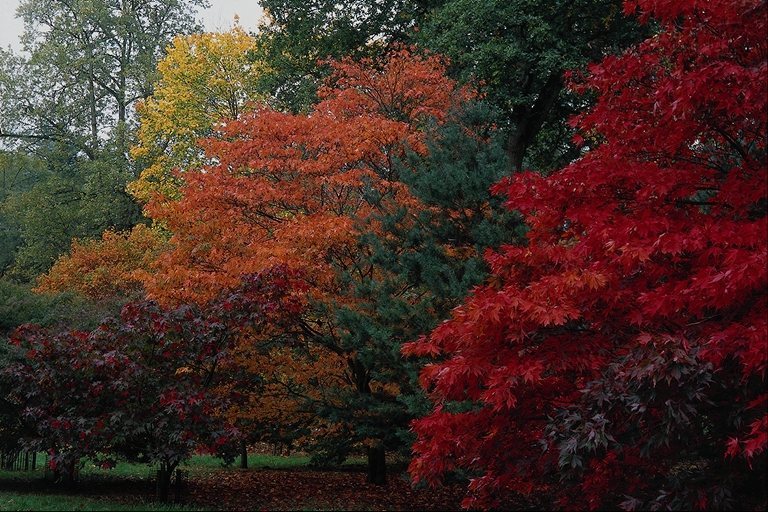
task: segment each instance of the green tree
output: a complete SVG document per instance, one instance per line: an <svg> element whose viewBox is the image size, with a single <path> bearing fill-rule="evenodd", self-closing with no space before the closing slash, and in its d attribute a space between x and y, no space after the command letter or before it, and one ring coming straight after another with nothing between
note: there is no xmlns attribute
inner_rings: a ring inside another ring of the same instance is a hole
<svg viewBox="0 0 768 512"><path fill-rule="evenodd" d="M45 173L45 168L41 161L20 153L8 152L0 152L0 276L5 275L14 262L17 249L21 245L22 239L17 216L5 206L5 201L11 197L29 190L38 182Z"/></svg>
<svg viewBox="0 0 768 512"><path fill-rule="evenodd" d="M426 207L415 215L404 208L389 212L385 209L372 221L383 226L382 232L364 234L359 241L363 257L359 266L372 269L367 273L343 272L342 280L355 300L355 307L338 307L335 312L340 340L334 342L353 357L351 365L355 386L336 390L333 402L319 408L320 414L334 423L352 425L336 438L326 437L319 447L318 456L340 460L357 443L367 442L369 453L369 481L384 483L386 453L394 450L408 454L413 440L408 428L411 420L423 414L428 405L417 383L418 361L403 359L400 354L402 344L427 334L463 300L470 288L482 282L488 271L481 257L486 249L522 236L524 229L519 217L503 210L499 200L490 196L489 187L507 173L508 164L500 133L491 129L492 111L486 105L467 105L449 122L430 130L426 154L411 152L397 165L399 178Z"/></svg>
<svg viewBox="0 0 768 512"><path fill-rule="evenodd" d="M11 190L0 197L0 214L10 221L0 237L3 271L20 281L30 281L37 275L46 271L57 257L68 250L72 238L98 238L104 229L128 230L141 219L140 209L125 191L126 184L137 176L128 159L128 149L136 130L135 104L151 95L157 74L156 65L174 36L200 29L194 19L195 8L206 5L206 0L23 0L17 14L24 20L23 55L0 49L0 147L36 156L35 165L30 168L34 184L22 190Z"/></svg>
<svg viewBox="0 0 768 512"><path fill-rule="evenodd" d="M314 92L327 70L317 60L384 53L394 43L416 44L451 57L453 75L463 80L481 82L489 102L499 110L498 122L506 135L505 147L511 170L521 170L525 165L548 171L574 159L579 153L570 142L572 132L566 123L568 117L588 106L588 99L564 92L563 72L603 59L606 54L618 51L640 38L640 30L635 21L622 16L621 0L484 0L381 0L377 2L316 0L309 2L297 0L267 0L262 2L270 20L261 29L263 58L272 70L263 79L264 87L272 93L279 106L297 111L314 102Z"/></svg>
<svg viewBox="0 0 768 512"><path fill-rule="evenodd" d="M480 81L490 103L500 110L500 123L507 135L505 145L512 169L518 171L527 166L549 171L574 159L579 154L570 141L572 132L566 124L569 117L589 105L588 100L564 91L564 73L600 60L608 54L618 52L640 38L640 29L634 20L624 16L621 0L487 0L480 2L469 0L448 0L429 15L415 39L420 43L451 58L455 72L462 79Z"/></svg>
<svg viewBox="0 0 768 512"><path fill-rule="evenodd" d="M75 147L92 159L98 159L100 150L110 149L123 157L127 157L127 146L134 122L132 109L135 102L151 95L157 62L176 33L186 33L199 29L193 18L195 8L206 5L206 0L23 0L17 14L24 20L25 30L22 40L28 58L5 52L0 55L1 78L0 91L3 119L0 125L0 137L20 141L55 140Z"/></svg>
<svg viewBox="0 0 768 512"><path fill-rule="evenodd" d="M106 159L94 161L80 159L73 148L54 146L45 151L44 157L26 158L24 162L27 185L9 193L0 204L0 214L9 221L6 229L10 238L7 242L5 274L20 282L31 282L38 275L48 270L58 256L68 251L73 238L89 239L99 237L104 229L126 230L141 220L139 208L125 191L125 183L130 179L130 170Z"/></svg>
<svg viewBox="0 0 768 512"><path fill-rule="evenodd" d="M260 27L258 36L260 40L258 57L269 64L269 72L262 77L262 83L265 90L273 95L273 100L278 108L284 108L295 112L305 110L316 101L316 90L330 71L323 65L318 65L318 60L337 59L349 56L356 58L383 54L390 43L409 41L412 29L432 5L438 4L441 0L344 0L340 1L320 0L261 0L261 4L269 20Z"/></svg>

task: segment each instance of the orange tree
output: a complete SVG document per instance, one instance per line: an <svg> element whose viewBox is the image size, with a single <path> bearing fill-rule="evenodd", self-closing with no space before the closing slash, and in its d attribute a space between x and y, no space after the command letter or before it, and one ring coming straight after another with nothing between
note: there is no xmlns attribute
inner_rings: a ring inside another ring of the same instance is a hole
<svg viewBox="0 0 768 512"><path fill-rule="evenodd" d="M376 362L360 359L360 347L345 342L335 314L339 305L355 309L357 302L342 274L362 279L376 272L359 240L361 233L381 231L375 215L403 207L412 213L424 208L399 179L398 163L408 148L417 153L425 153L424 132L432 123L445 121L450 111L472 95L445 77L445 65L437 56L421 56L401 48L384 60L334 63L335 75L321 93L321 100L307 115L293 115L262 107L222 126L217 137L205 141L208 158L217 163L185 174L180 201L150 201L146 210L172 232L171 249L161 256L144 282L150 296L166 303L205 302L221 290L235 285L244 273L261 271L280 264L299 270L305 278L308 308L289 332L280 333L285 343L278 349L304 353L307 357L295 358L286 377L293 383L302 382L303 393L317 405L338 407L337 398L323 396L317 378L334 381L360 395L379 394L389 400L399 392L395 381L377 383L371 371ZM383 462L384 445L381 439L360 432L355 425L367 422L371 414L361 409L353 421L326 421L327 428L358 444L363 442L372 449L372 457Z"/></svg>
<svg viewBox="0 0 768 512"><path fill-rule="evenodd" d="M38 278L37 292L48 293L74 291L89 298L97 300L113 300L138 299L143 296L143 290L141 273L147 271L165 246L165 236L158 230L139 224L129 232L123 233L108 231L104 232L101 240L87 241L73 240L70 254L61 256L47 273Z"/></svg>

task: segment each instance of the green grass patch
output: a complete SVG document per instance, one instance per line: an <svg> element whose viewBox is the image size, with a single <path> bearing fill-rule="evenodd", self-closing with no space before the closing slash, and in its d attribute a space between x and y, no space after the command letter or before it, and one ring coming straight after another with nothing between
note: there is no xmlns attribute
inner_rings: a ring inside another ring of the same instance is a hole
<svg viewBox="0 0 768 512"><path fill-rule="evenodd" d="M144 463L137 463L122 461L118 462L114 468L105 470L85 460L80 470L80 479L94 477L98 478L139 479L154 478L157 466ZM248 469L290 469L304 467L309 465L310 457L302 455L283 456L256 454L248 454ZM222 459L209 455L195 455L179 467L191 473L219 470L225 467ZM37 467L34 471L14 471L0 470L0 480L5 481L13 480L22 481L40 478L45 474L45 455L39 453ZM227 469L239 469L239 458ZM355 464L354 460L347 463Z"/></svg>
<svg viewBox="0 0 768 512"><path fill-rule="evenodd" d="M110 501L106 499L101 499L68 495L46 494L26 494L0 491L0 511L140 511L195 511L203 509L174 505L170 505L148 502L123 503Z"/></svg>
<svg viewBox="0 0 768 512"><path fill-rule="evenodd" d="M64 493L52 483L44 481L45 471L45 454L37 454L37 468L33 471L12 471L0 470L0 485L4 485L5 490L0 491L0 511L19 510L32 510L51 511L66 510L89 511L107 510L122 511L193 511L201 509L184 506L159 504L134 495L114 499L85 494L80 496L68 492ZM222 459L209 455L195 455L179 468L188 472L191 479L197 474L209 474L221 471L257 471L263 469L285 470L310 468L310 457L305 455L281 456L249 453L247 470L239 469L239 458L230 467L224 467ZM80 468L78 488L82 490L94 485L112 487L126 481L135 481L135 485L145 485L155 477L157 466L140 463L120 462L110 470L101 469L88 460ZM345 465L365 464L365 458L354 457L346 460ZM77 493L77 488L71 492Z"/></svg>

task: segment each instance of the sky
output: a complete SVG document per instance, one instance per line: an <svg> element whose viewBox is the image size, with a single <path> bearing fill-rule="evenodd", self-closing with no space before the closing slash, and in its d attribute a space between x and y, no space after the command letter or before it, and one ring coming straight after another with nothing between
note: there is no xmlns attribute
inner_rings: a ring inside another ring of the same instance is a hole
<svg viewBox="0 0 768 512"><path fill-rule="evenodd" d="M235 14L240 16L240 25L247 30L255 30L263 13L262 9L256 0L209 0L211 6L203 12L197 15L202 18L206 31L217 31L226 30L232 26ZM0 0L0 47L6 48L10 45L15 50L20 50L19 40L23 28L22 20L15 18L15 12L20 0Z"/></svg>

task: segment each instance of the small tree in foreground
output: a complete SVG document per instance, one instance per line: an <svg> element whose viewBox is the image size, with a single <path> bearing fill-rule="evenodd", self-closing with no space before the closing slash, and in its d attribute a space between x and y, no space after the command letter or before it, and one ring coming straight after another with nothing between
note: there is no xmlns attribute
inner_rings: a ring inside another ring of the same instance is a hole
<svg viewBox="0 0 768 512"><path fill-rule="evenodd" d="M560 477L554 492L558 506L581 508L721 508L765 505L764 482L768 436L766 376L768 347L766 181L767 70L767 3L754 0L675 1L626 1L625 8L659 20L664 31L618 57L611 57L590 69L590 77L578 87L599 93L597 106L577 121L592 150L578 161L547 178L527 172L496 185L496 191L508 195L508 207L522 210L530 227L527 247L506 247L487 256L493 275L446 323L405 349L406 353L439 358L422 371L422 382L436 404L432 414L413 423L418 436L410 470L416 481L437 482L446 472L460 467L472 477L465 506L490 507L515 493L528 494Z"/></svg>
<svg viewBox="0 0 768 512"><path fill-rule="evenodd" d="M257 329L266 323L279 323L278 316L294 314L301 303L295 295L291 275L279 268L244 277L241 285L202 307L183 305L167 310L152 302L130 303L124 306L119 317L105 321L92 332L72 331L54 332L30 325L21 327L12 335L11 343L19 349L0 375L6 387L4 399L18 407L29 436L21 441L29 449L48 451L50 469L71 478L82 458L89 458L104 468L112 467L118 457L160 465L160 498L166 499L171 475L178 465L197 450L233 458L239 433L221 414L229 404L228 397L218 392L217 387L226 384L234 375L226 371L231 347L243 329Z"/></svg>

